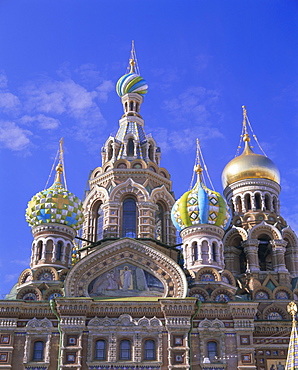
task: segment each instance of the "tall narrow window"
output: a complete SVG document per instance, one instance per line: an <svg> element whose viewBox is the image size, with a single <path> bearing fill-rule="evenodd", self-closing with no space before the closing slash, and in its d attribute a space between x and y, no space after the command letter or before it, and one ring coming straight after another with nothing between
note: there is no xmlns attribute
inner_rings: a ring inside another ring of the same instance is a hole
<svg viewBox="0 0 298 370"><path fill-rule="evenodd" d="M255 196L255 206L257 210L261 210L261 197L259 193L256 193Z"/></svg>
<svg viewBox="0 0 298 370"><path fill-rule="evenodd" d="M246 194L245 197L245 203L246 211L251 210L251 201L250 194Z"/></svg>
<svg viewBox="0 0 298 370"><path fill-rule="evenodd" d="M39 241L37 247L37 256L38 260L41 260L42 259L43 245L42 241Z"/></svg>
<svg viewBox="0 0 298 370"><path fill-rule="evenodd" d="M135 199L131 198L126 198L123 202L122 232L122 236L124 237L128 237L135 238L136 234L137 216L136 203Z"/></svg>
<svg viewBox="0 0 298 370"><path fill-rule="evenodd" d="M56 248L56 260L59 260L57 261L61 260L62 253L62 249L63 245L62 241L58 241Z"/></svg>
<svg viewBox="0 0 298 370"><path fill-rule="evenodd" d="M156 221L155 228L155 237L156 239L164 242L164 210L162 205L158 203L157 206L158 206L158 210L156 212L156 218L155 223Z"/></svg>
<svg viewBox="0 0 298 370"><path fill-rule="evenodd" d="M134 154L134 144L133 139L130 138L128 141L127 148L127 155L129 156L133 156Z"/></svg>
<svg viewBox="0 0 298 370"><path fill-rule="evenodd" d="M96 229L96 240L100 240L103 239L103 227L104 213L100 205L97 212Z"/></svg>
<svg viewBox="0 0 298 370"><path fill-rule="evenodd" d="M265 197L265 208L267 211L271 211L270 202L270 198L268 194L266 194Z"/></svg>
<svg viewBox="0 0 298 370"><path fill-rule="evenodd" d="M214 241L212 244L212 257L213 261L217 262L216 261L216 257L217 245Z"/></svg>
<svg viewBox="0 0 298 370"><path fill-rule="evenodd" d="M42 341L36 341L35 343L34 341L33 356L33 361L43 361L44 353L44 342Z"/></svg>
<svg viewBox="0 0 298 370"><path fill-rule="evenodd" d="M193 242L192 245L192 256L193 262L197 261L198 259L198 249L197 242Z"/></svg>
<svg viewBox="0 0 298 370"><path fill-rule="evenodd" d="M112 143L109 143L108 148L108 160L111 160L112 159L113 151Z"/></svg>
<svg viewBox="0 0 298 370"><path fill-rule="evenodd" d="M122 340L120 343L120 347L119 356L120 360L125 360L129 361L131 358L131 344L129 340Z"/></svg>
<svg viewBox="0 0 298 370"><path fill-rule="evenodd" d="M153 146L150 142L148 152L149 158L152 162L154 160L153 156L154 157L153 153L154 154L153 150Z"/></svg>
<svg viewBox="0 0 298 370"><path fill-rule="evenodd" d="M241 198L238 196L236 199L236 212L238 213L242 213L242 205Z"/></svg>
<svg viewBox="0 0 298 370"><path fill-rule="evenodd" d="M273 200L273 211L276 213L278 213L278 202L276 197L274 197Z"/></svg>
<svg viewBox="0 0 298 370"><path fill-rule="evenodd" d="M153 361L156 360L156 354L155 341L153 340L146 340L144 346L144 360L149 360Z"/></svg>
<svg viewBox="0 0 298 370"><path fill-rule="evenodd" d="M207 348L208 358L211 360L213 360L217 358L218 357L217 342L213 341L209 341L207 344Z"/></svg>
<svg viewBox="0 0 298 370"><path fill-rule="evenodd" d="M95 360L106 360L106 341L104 340L97 340L95 346Z"/></svg>
<svg viewBox="0 0 298 370"><path fill-rule="evenodd" d="M130 111L131 111L135 110L133 108L134 104L133 101L130 101Z"/></svg>

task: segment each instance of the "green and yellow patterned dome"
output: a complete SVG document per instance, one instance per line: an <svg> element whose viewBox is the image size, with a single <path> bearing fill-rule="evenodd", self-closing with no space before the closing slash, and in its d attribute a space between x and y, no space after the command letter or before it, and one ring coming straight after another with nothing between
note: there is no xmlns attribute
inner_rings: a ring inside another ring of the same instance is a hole
<svg viewBox="0 0 298 370"><path fill-rule="evenodd" d="M229 208L224 198L219 193L209 189L204 185L201 179L201 174L202 170L199 165L196 169L198 175L198 179L193 189L183 194L180 199L177 200L172 209L171 214L172 221L177 230L180 231L187 227L202 224L208 224L220 227L226 230L229 226L231 217Z"/></svg>
<svg viewBox="0 0 298 370"><path fill-rule="evenodd" d="M56 167L57 174L53 185L49 188L38 193L32 197L28 204L26 211L26 220L31 227L37 226L43 224L57 223L69 226L76 230L80 228L83 222L82 203L78 197L64 188L61 181L61 174L63 170L61 163Z"/></svg>

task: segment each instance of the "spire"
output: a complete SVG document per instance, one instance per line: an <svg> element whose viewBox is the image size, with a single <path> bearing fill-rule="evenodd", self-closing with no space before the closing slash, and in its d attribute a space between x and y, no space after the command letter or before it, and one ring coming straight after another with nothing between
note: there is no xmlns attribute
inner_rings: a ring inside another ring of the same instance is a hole
<svg viewBox="0 0 298 370"><path fill-rule="evenodd" d="M63 148L64 138L61 138L59 142L59 162L56 168L56 174L54 183L58 183L62 184L62 173L63 175L64 182L65 186L65 189L67 189L65 173L64 166L64 155L63 157L64 150Z"/></svg>
<svg viewBox="0 0 298 370"><path fill-rule="evenodd" d="M243 133L244 131L243 140L245 142L249 142L250 140L250 139L247 128L247 113L246 108L243 104L242 108L243 110Z"/></svg>
<svg viewBox="0 0 298 370"><path fill-rule="evenodd" d="M134 40L132 40L132 45L130 54L129 65L127 69L128 73L133 73L139 75L140 75L140 71L138 66L136 54Z"/></svg>
<svg viewBox="0 0 298 370"><path fill-rule="evenodd" d="M294 370L298 368L298 337L296 325L296 321L295 317L297 313L297 306L294 301L293 301L288 304L287 309L288 313L292 316L292 328L287 357L286 366L285 370Z"/></svg>
<svg viewBox="0 0 298 370"><path fill-rule="evenodd" d="M197 137L196 142L196 157L195 161L194 170L190 185L189 190L192 188L194 179L194 171L197 175L197 182L200 183L205 183L203 173L204 170L212 188L214 191L214 187L211 179L209 175L207 167L205 163L203 155L201 150L200 143L199 139Z"/></svg>

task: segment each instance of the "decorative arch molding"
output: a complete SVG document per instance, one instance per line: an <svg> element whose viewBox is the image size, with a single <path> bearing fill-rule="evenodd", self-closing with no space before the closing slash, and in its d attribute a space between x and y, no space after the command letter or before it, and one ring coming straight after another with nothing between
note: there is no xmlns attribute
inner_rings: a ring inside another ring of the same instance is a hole
<svg viewBox="0 0 298 370"><path fill-rule="evenodd" d="M139 159L136 159L130 162L128 161L126 162L129 162L130 167L127 168L130 168L135 169L135 167L133 167L137 164L140 164L142 169L146 169L147 168L147 164L143 159L137 158Z"/></svg>
<svg viewBox="0 0 298 370"><path fill-rule="evenodd" d="M221 279L224 283L224 280L222 278L225 277L230 281L230 285L234 286L235 288L236 286L236 281L232 273L228 270L225 270L221 273Z"/></svg>
<svg viewBox="0 0 298 370"><path fill-rule="evenodd" d="M282 230L282 237L283 239L287 238L289 240L290 244L290 246L295 247L293 246L298 246L298 239L294 231L288 226Z"/></svg>
<svg viewBox="0 0 298 370"><path fill-rule="evenodd" d="M224 328L225 326L223 322L217 318L214 320L210 320L206 318L200 322L198 326L200 328L216 328L216 329L220 328Z"/></svg>
<svg viewBox="0 0 298 370"><path fill-rule="evenodd" d="M24 299L26 300L25 296L28 294L30 295L31 294L34 298L29 300L39 301L42 300L42 294L40 290L36 287L32 286L27 286L29 287L24 286L26 287L21 288L17 294L16 300L17 299Z"/></svg>
<svg viewBox="0 0 298 370"><path fill-rule="evenodd" d="M18 285L19 285L29 282L33 280L33 277L32 270L28 268L29 269L25 269L20 275L18 281Z"/></svg>
<svg viewBox="0 0 298 370"><path fill-rule="evenodd" d="M248 234L248 238L251 239L258 239L258 236L261 234L266 234L272 238L274 241L274 239L281 240L282 238L282 236L280 232L276 227L266 223L264 220L263 222L259 224L254 226L253 228L249 230Z"/></svg>
<svg viewBox="0 0 298 370"><path fill-rule="evenodd" d="M169 193L164 184L161 187L153 189L152 193L151 191L150 199L152 202L156 204L157 203L160 201L164 203L167 207L167 211L170 211L175 202L175 200L173 196Z"/></svg>
<svg viewBox="0 0 298 370"><path fill-rule="evenodd" d="M163 326L161 321L154 316L153 318L146 318L145 316L139 319L133 319L131 315L126 314L122 314L124 315L119 316L119 318L107 318L109 317L101 318L95 317L89 321L88 325L88 329L93 329L100 327L121 326L121 327L125 326L127 327L129 326L134 327L138 326L143 327L147 330L153 327L158 328L156 327L161 327Z"/></svg>
<svg viewBox="0 0 298 370"><path fill-rule="evenodd" d="M201 299L197 296L200 295L205 299L203 300L208 301L209 299L209 295L207 291L205 289L201 288L194 287L193 289L192 287L189 293L189 296L192 297L194 297L199 299Z"/></svg>
<svg viewBox="0 0 298 370"><path fill-rule="evenodd" d="M54 281L59 280L58 274L57 270L53 267L48 266L46 267L41 267L36 269L33 274L33 280L40 280L45 281L50 280ZM52 278L50 279L41 279L41 278L43 274L48 274L52 276Z"/></svg>
<svg viewBox="0 0 298 370"><path fill-rule="evenodd" d="M131 167L131 162L126 159L122 158L117 160L116 160L113 165L115 170L121 170L121 166L120 168L119 165L124 164L126 165L126 169L130 169Z"/></svg>
<svg viewBox="0 0 298 370"><path fill-rule="evenodd" d="M279 292L285 292L288 296L288 300L293 300L293 292L288 288L283 286L280 286L276 287L273 291L273 295L275 299L282 299L277 297L277 296ZM286 298L282 298L285 299L286 301Z"/></svg>
<svg viewBox="0 0 298 370"><path fill-rule="evenodd" d="M145 244L129 238L125 238L106 246L88 255L76 264L72 269L66 278L64 285L65 293L65 297L79 297L84 296L89 297L88 290L88 286L95 278L124 263L130 263L148 272L153 275L163 283L164 289L163 298L168 297L185 298L187 293L187 282L185 274L179 266L170 258L161 252Z"/></svg>
<svg viewBox="0 0 298 370"><path fill-rule="evenodd" d="M96 178L98 176L102 174L103 172L101 167L98 167L94 169L91 174L90 179L92 179L92 180Z"/></svg>
<svg viewBox="0 0 298 370"><path fill-rule="evenodd" d="M228 298L227 302L229 299L230 301L234 300L234 297L232 293L226 289L224 288L217 288L211 293L211 297L210 297L212 301L215 301L217 296L220 295L227 296ZM226 300L221 301L221 300L218 302L226 302Z"/></svg>
<svg viewBox="0 0 298 370"><path fill-rule="evenodd" d="M49 328L53 327L53 326L50 320L46 318L40 320L36 318L33 318L27 322L26 327L37 328Z"/></svg>
<svg viewBox="0 0 298 370"><path fill-rule="evenodd" d="M203 275L208 274L212 275L214 277L214 281L221 281L221 279L220 275L216 269L215 268L205 267L201 269L197 272L195 279L196 281L200 281L201 283L201 279Z"/></svg>
<svg viewBox="0 0 298 370"><path fill-rule="evenodd" d="M282 319L288 319L290 315L288 314L284 308L279 305L275 303L273 303L264 309L262 313L263 319L265 319L266 320L269 313L274 312L275 312L279 313L282 317Z"/></svg>
<svg viewBox="0 0 298 370"><path fill-rule="evenodd" d="M256 295L260 292L264 292L267 293L268 297L269 298L263 298L266 299L270 299L268 300L274 299L274 298L273 294L271 290L265 286L261 286L257 288L253 291L253 299L256 299Z"/></svg>
<svg viewBox="0 0 298 370"><path fill-rule="evenodd" d="M135 196L136 197L138 202L145 202L149 200L149 194L147 190L142 185L135 182L130 178L129 178L123 183L118 185L111 191L110 198L111 201L121 202L122 198L125 196L130 194Z"/></svg>
<svg viewBox="0 0 298 370"><path fill-rule="evenodd" d="M89 212L91 211L97 201L102 201L103 204L107 203L109 200L109 196L108 192L105 188L101 186L97 186L96 188L95 186L87 196L84 202L84 213Z"/></svg>
<svg viewBox="0 0 298 370"><path fill-rule="evenodd" d="M243 242L244 241L248 239L248 235L246 230L242 228L234 226L233 226L225 235L223 239L223 244L226 246L231 246L233 239L240 236Z"/></svg>

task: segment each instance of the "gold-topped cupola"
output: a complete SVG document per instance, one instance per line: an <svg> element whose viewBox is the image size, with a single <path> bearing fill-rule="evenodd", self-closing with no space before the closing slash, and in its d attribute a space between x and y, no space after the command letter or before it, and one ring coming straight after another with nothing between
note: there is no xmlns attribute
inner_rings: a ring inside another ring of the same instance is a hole
<svg viewBox="0 0 298 370"><path fill-rule="evenodd" d="M224 190L231 184L241 180L253 178L268 179L280 184L280 174L278 169L271 159L264 155L254 153L250 144L250 137L248 133L247 126L248 119L247 118L247 114L245 106L243 106L243 135L244 147L243 151L241 155L237 156L228 163L224 169L222 175L222 182Z"/></svg>

